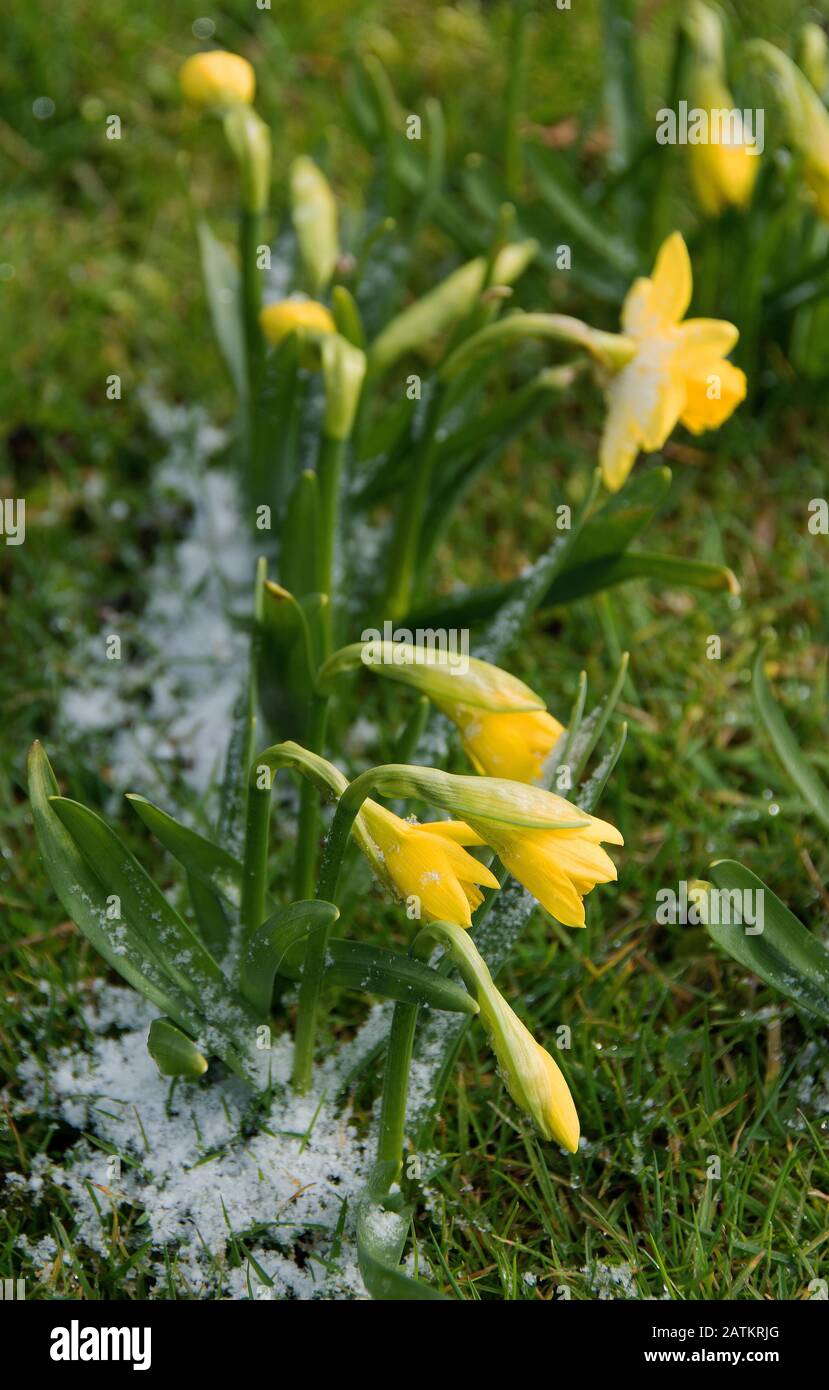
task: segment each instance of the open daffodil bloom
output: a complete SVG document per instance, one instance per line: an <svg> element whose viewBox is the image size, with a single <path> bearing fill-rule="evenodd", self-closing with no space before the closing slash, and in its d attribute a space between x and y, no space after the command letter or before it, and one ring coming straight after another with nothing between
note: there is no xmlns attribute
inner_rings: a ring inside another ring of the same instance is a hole
<svg viewBox="0 0 829 1390"><path fill-rule="evenodd" d="M504 779L462 777L423 767L390 765L363 773L344 794L362 806L353 823L353 832L381 878L403 896L419 895L425 915L470 925L469 909L481 900L476 885L498 886L491 873L461 846L486 844L494 850L506 868L565 926L585 926L583 899L597 884L616 880L616 868L601 843L623 844L619 830L549 791ZM360 800L361 783L385 794L422 798L462 819L419 826L399 820L371 801ZM454 911L447 911L447 869L451 870L448 880Z"/></svg>
<svg viewBox="0 0 829 1390"><path fill-rule="evenodd" d="M484 899L478 885L499 888L498 881L489 869L463 848L464 844L481 843L479 836L461 821L449 821L423 825L402 819L378 803L368 800L363 805L355 833L379 877L402 899L416 898L420 906L419 915L428 920L449 920L465 927L471 926L471 913Z"/></svg>
<svg viewBox="0 0 829 1390"><path fill-rule="evenodd" d="M564 925L578 928L585 925L584 897L598 884L615 881L617 877L616 867L602 846L602 841L619 845L624 843L622 835L612 824L581 812L562 798L553 797L560 805L562 818L569 812L580 816L583 823L576 827L549 830L491 823L472 822L473 827L495 851L504 865L544 907Z"/></svg>
<svg viewBox="0 0 829 1390"><path fill-rule="evenodd" d="M622 313L622 330L635 347L629 361L610 377L606 392L608 410L600 448L600 460L604 482L613 492L623 485L640 450L656 450L663 445L678 421L695 434L721 426L746 395L746 375L725 359L738 341L738 328L726 321L714 319L683 319L692 296L692 270L685 242L677 231L667 238L658 253L652 276L636 279L625 300Z"/></svg>

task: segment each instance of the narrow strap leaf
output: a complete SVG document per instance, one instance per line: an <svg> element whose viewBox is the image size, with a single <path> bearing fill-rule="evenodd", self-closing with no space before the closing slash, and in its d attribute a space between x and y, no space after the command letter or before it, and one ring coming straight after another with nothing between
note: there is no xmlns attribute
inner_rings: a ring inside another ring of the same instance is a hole
<svg viewBox="0 0 829 1390"><path fill-rule="evenodd" d="M764 651L759 651L755 660L753 675L753 692L756 705L764 727L785 771L812 811L825 827L829 829L829 791L803 754L796 739L781 710L772 697L764 671Z"/></svg>
<svg viewBox="0 0 829 1390"><path fill-rule="evenodd" d="M405 1003L425 1005L438 1010L474 1016L479 1011L476 1002L468 992L430 967L407 955L387 949L341 939L331 939L328 944L329 961L325 973L325 985L355 989Z"/></svg>
<svg viewBox="0 0 829 1390"><path fill-rule="evenodd" d="M225 899L232 907L238 908L241 890L242 865L234 857L206 838L184 825L140 795L128 794L126 799L144 824L153 832L164 847L187 869L188 873Z"/></svg>
<svg viewBox="0 0 829 1390"><path fill-rule="evenodd" d="M247 944L240 974L240 991L261 1017L266 1017L270 1011L275 976L285 965L292 948L305 941L314 930L329 926L339 917L339 910L334 904L320 900L302 900L279 910L267 919L252 933Z"/></svg>
<svg viewBox="0 0 829 1390"><path fill-rule="evenodd" d="M705 895L703 917L707 931L714 941L736 960L795 1003L829 1024L829 953L763 882L742 864L732 860L723 860L712 865L710 871L715 885L727 894L727 901L720 895L716 900L711 889Z"/></svg>

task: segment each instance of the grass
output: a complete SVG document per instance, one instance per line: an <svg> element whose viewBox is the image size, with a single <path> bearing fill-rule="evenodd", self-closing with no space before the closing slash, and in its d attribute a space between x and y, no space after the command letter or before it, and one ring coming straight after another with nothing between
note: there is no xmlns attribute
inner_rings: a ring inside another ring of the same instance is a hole
<svg viewBox="0 0 829 1390"><path fill-rule="evenodd" d="M739 601L636 584L546 615L514 667L543 690L559 715L568 708L583 666L596 693L608 686L615 650L631 650L631 673L621 705L631 734L601 809L626 835L619 885L591 896L586 933L566 932L538 913L503 982L511 999L542 1038L569 1025L573 1047L562 1054L588 1142L574 1161L540 1145L517 1119L475 1029L435 1134L441 1165L415 1223L419 1250L463 1298L594 1298L601 1289L647 1297L798 1298L826 1271L828 1046L818 1027L716 953L700 929L655 924L656 890L700 876L714 857L742 858L824 939L829 925L829 848L780 773L757 727L748 682L756 643L772 637L776 688L817 766L826 772L827 540L807 532L808 499L826 494L825 415L818 389L785 380L767 394L762 415L745 413L699 449L670 444L675 489L649 540L663 550L729 563L743 583ZM149 513L146 484L157 452L139 401L148 382L172 399L204 401L218 420L229 420L233 401L210 337L191 229L191 205L208 208L221 229L230 171L220 178L207 134L179 111L174 74L203 5L161 5L65 3L48 21L18 0L0 66L0 157L7 165L1 260L15 270L0 286L11 354L0 388L5 447L0 473L10 496L26 495L30 529L25 546L0 549L0 600L11 656L1 667L0 1048L13 1102L15 1066L33 1052L45 1062L84 1037L83 1000L102 963L62 919L39 862L22 785L25 748L34 735L45 739L73 793L101 805L106 781L52 742L57 693L72 680L76 638L129 601L140 611L147 559L182 520ZM403 6L341 5L329 2L282 14L231 2L214 11L217 41L253 56L263 77L261 109L276 127L277 164L301 147L324 154L341 194L358 209L369 164L344 122L338 84L353 44L369 41L388 61L406 110L430 90L447 99L452 157L501 138L492 114L510 8ZM438 552L440 583L513 575L548 539L551 504L578 495L594 453L600 419L597 393L585 387L575 412L552 410L472 496ZM140 1297L148 1291L149 1252L141 1246L140 1213L126 1213L107 1260L76 1247L71 1211L58 1190L36 1211L13 1195L0 1217L0 1276L18 1271L15 1238L53 1232L72 1258L36 1296ZM558 44L545 28L530 52L527 117L545 125L598 103L596 5L576 6ZM38 1113L0 1118L1 1167L28 1173L37 1154L58 1155L75 1137ZM653 84L676 4L642 7ZM784 33L797 5L736 5L754 33ZM428 232L412 278L426 285L451 248ZM123 141L105 142L101 120L114 110L123 120ZM332 1029L352 1026L358 1009L345 999L331 1016ZM31 101L48 93L56 114L39 122ZM123 375L122 401L106 401L108 373ZM384 691L373 698L378 716L401 705ZM722 637L721 660L705 656L710 635Z"/></svg>

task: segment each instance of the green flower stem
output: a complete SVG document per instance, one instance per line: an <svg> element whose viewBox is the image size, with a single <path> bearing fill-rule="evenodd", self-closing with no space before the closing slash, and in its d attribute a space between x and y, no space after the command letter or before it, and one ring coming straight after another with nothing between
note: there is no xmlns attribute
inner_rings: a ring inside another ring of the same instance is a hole
<svg viewBox="0 0 829 1390"><path fill-rule="evenodd" d="M239 246L241 274L242 309L247 365L249 403L252 410L260 375L263 356L263 342L259 316L261 305L261 274L256 264L257 250L262 234L262 214L244 210L241 214L239 234Z"/></svg>
<svg viewBox="0 0 829 1390"><path fill-rule="evenodd" d="M299 821L294 870L294 900L309 899L313 894L316 869L319 820L320 792L309 779L304 779L302 784ZM315 696L311 706L306 746L314 752L323 752L329 704L328 697Z"/></svg>
<svg viewBox="0 0 829 1390"><path fill-rule="evenodd" d="M320 592L328 595L329 602L322 610L323 653L326 658L332 652L335 621L334 584L335 553L338 530L339 502L343 464L347 441L323 436L317 468L320 500L320 524L319 537L320 571L319 582Z"/></svg>
<svg viewBox="0 0 829 1390"><path fill-rule="evenodd" d="M248 940L264 919L267 882L267 857L271 802L271 787L264 788L257 785L258 768L271 765L265 754L261 755L252 768L249 782L240 912L243 940Z"/></svg>
<svg viewBox="0 0 829 1390"><path fill-rule="evenodd" d="M378 1137L377 1162L388 1164L389 1188L398 1178L402 1165L410 1069L417 1021L419 1014L419 1005L397 1003L394 1010L387 1049ZM409 953L420 960L427 960L434 947L434 941L420 934Z"/></svg>
<svg viewBox="0 0 829 1390"><path fill-rule="evenodd" d="M437 428L445 399L446 389L442 384L436 387L430 403L423 438L400 501L390 552L390 568L386 600L389 615L393 618L402 617L410 606L422 526L438 449Z"/></svg>
<svg viewBox="0 0 829 1390"><path fill-rule="evenodd" d="M307 1092L311 1083L318 1025L319 1007L330 926L321 924L309 936L304 962L299 994L292 1083L295 1091L301 1094ZM341 794L323 856L316 895L318 899L335 903L340 872L351 829L362 804L372 790L373 768L353 781Z"/></svg>
<svg viewBox="0 0 829 1390"><path fill-rule="evenodd" d="M521 193L521 138L520 127L521 103L526 84L527 34L528 13L526 0L517 0L513 13L510 40L509 68L504 127L504 169L506 190L509 197L515 199Z"/></svg>

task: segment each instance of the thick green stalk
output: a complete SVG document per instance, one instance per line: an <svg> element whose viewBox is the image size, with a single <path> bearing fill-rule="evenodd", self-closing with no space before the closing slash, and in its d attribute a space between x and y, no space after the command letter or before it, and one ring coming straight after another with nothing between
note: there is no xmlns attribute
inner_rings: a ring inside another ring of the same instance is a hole
<svg viewBox="0 0 829 1390"><path fill-rule="evenodd" d="M270 773L267 788L257 786L258 764L251 771L249 784L240 911L243 939L248 940L264 919L267 884L267 856L271 801Z"/></svg>
<svg viewBox="0 0 829 1390"><path fill-rule="evenodd" d="M309 937L304 962L299 994L292 1081L295 1090L301 1094L309 1089L313 1070L320 1000L329 932L329 926L319 926ZM321 865L316 897L322 901L335 902L341 866L352 826L362 804L371 791L372 768L348 786L340 796Z"/></svg>
<svg viewBox="0 0 829 1390"><path fill-rule="evenodd" d="M446 389L441 385L436 388L430 404L423 438L401 499L390 550L390 568L386 600L389 615L393 618L402 617L410 607L414 577L416 571L420 536L437 453L437 429Z"/></svg>
<svg viewBox="0 0 829 1390"><path fill-rule="evenodd" d="M509 67L504 128L504 169L506 192L511 199L516 199L521 193L521 149L520 126L521 104L526 86L527 27L528 15L526 0L518 0L513 11L510 41Z"/></svg>
<svg viewBox="0 0 829 1390"><path fill-rule="evenodd" d="M389 1163L390 1185L399 1177L405 1140L405 1128L409 1081L414 1040L420 1005L396 1003L388 1041L378 1138L377 1161ZM426 960L431 953L435 942L418 938L410 953L420 959Z"/></svg>
<svg viewBox="0 0 829 1390"><path fill-rule="evenodd" d="M334 599L334 578L342 471L347 441L323 436L317 467L320 503L319 549L320 561L319 589L321 593L328 594L328 606L322 610L323 648L324 657L330 655L333 648L333 634L336 618Z"/></svg>
<svg viewBox="0 0 829 1390"><path fill-rule="evenodd" d="M300 810L294 870L294 900L303 900L312 897L315 880L319 831L319 816L320 792L309 779L302 779ZM316 696L311 705L306 747L316 752L323 752L329 702L327 697Z"/></svg>
<svg viewBox="0 0 829 1390"><path fill-rule="evenodd" d="M239 243L241 274L242 310L247 363L249 397L252 409L259 381L263 352L263 343L259 317L261 306L261 274L257 265L257 251L262 229L262 215L244 210L241 215Z"/></svg>

